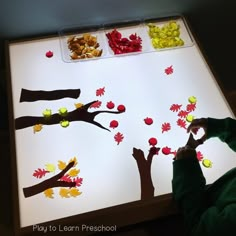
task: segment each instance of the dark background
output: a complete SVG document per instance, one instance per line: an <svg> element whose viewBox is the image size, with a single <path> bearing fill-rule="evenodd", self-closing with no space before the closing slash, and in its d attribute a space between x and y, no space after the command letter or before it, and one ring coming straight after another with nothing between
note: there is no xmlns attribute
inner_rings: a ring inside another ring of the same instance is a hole
<svg viewBox="0 0 236 236"><path fill-rule="evenodd" d="M57 34L60 29L69 25L76 25L81 24L85 25L96 24L101 24L113 21L139 19L150 17L159 17L180 14L186 17L206 56L209 63L220 81L223 88L232 105L236 105L236 87L235 76L236 62L235 58L236 52L236 40L235 36L236 26L236 0L127 0L89 0L85 1L75 0L41 0L37 1L27 0L1 0L0 3L0 161L2 169L0 173L0 225L9 228L11 227L11 197L15 195L10 191L10 178L11 176L9 154L10 148L9 144L8 125L7 93L6 88L6 67L5 40L19 39L50 34ZM162 225L171 224L178 225L179 217L175 218L168 218ZM151 228L150 224L147 223L139 227L146 227ZM156 222L153 227L155 228L158 223ZM8 235L7 233L2 233L3 236Z"/></svg>

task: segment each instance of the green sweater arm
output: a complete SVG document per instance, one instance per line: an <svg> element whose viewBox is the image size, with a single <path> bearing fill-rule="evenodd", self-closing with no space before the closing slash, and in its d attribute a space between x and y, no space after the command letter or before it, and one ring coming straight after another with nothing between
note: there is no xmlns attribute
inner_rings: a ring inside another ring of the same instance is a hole
<svg viewBox="0 0 236 236"><path fill-rule="evenodd" d="M172 184L173 196L183 213L185 221L186 228L188 232L200 221L200 217L207 208L205 198L205 188L206 182L204 177L200 166L196 156L195 156L184 159L173 161L173 177Z"/></svg>
<svg viewBox="0 0 236 236"><path fill-rule="evenodd" d="M221 119L207 118L208 125L207 123L207 139L214 137L218 137L221 141L227 143L230 148L234 151L236 151L236 120L228 117L229 118Z"/></svg>

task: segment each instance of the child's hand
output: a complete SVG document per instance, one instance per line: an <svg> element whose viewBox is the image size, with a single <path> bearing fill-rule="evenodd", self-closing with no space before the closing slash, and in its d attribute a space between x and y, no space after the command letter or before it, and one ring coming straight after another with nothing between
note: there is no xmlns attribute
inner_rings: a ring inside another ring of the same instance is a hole
<svg viewBox="0 0 236 236"><path fill-rule="evenodd" d="M197 154L196 153L195 149L191 148L191 147L187 145L184 147L182 147L178 149L176 155L174 159L177 160L183 159L191 157L196 157Z"/></svg>
<svg viewBox="0 0 236 236"><path fill-rule="evenodd" d="M187 129L187 132L193 131L194 129L199 128L203 128L204 132L204 134L201 138L201 141L204 142L206 141L207 133L207 118L201 118L199 119L194 119L191 123Z"/></svg>

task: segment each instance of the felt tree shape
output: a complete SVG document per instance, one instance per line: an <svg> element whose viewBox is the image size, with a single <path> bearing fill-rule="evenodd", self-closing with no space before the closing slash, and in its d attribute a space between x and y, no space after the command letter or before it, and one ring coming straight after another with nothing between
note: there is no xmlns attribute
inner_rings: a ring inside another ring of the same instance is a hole
<svg viewBox="0 0 236 236"><path fill-rule="evenodd" d="M149 152L146 159L144 153L141 149L133 148L133 154L132 154L137 163L138 168L140 177L141 193L141 200L144 200L149 199L154 197L154 191L155 189L153 185L151 174L151 166L154 154L155 155L159 153L157 152L161 149L153 146L149 151Z"/></svg>
<svg viewBox="0 0 236 236"><path fill-rule="evenodd" d="M56 169L56 165L50 163L45 165L45 168L39 168L34 171L33 176L39 179L46 177L48 174L53 173L53 176L37 184L32 186L23 188L23 192L25 197L27 198L43 192L46 198L54 199L54 188L59 188L59 195L63 198L76 197L80 195L81 193L78 188L82 185L83 178L80 178L78 175L81 171L76 167L78 163L76 157L74 157L67 163L60 160L59 161ZM58 168L59 173L55 174L55 173Z"/></svg>
<svg viewBox="0 0 236 236"><path fill-rule="evenodd" d="M34 133L41 131L43 126L48 125L60 124L64 128L68 127L71 122L77 121L81 121L92 124L104 130L111 131L95 120L96 116L102 113L106 113L119 114L125 112L125 106L121 104L117 107L117 110L97 110L90 112L90 108L96 109L101 106L102 102L97 100L95 100L85 104L79 103L75 105L75 110L69 111L64 107L59 109L54 115L51 110L47 108L42 112L42 116L25 116L19 117L15 119L15 130L23 129L29 127L33 127ZM71 89L65 90L43 91L34 91L22 89L21 93L20 102L32 102L40 100L54 100L63 98L67 97L74 98L78 98L81 92L80 89L72 90ZM96 90L96 96L103 96L105 92L105 87Z"/></svg>

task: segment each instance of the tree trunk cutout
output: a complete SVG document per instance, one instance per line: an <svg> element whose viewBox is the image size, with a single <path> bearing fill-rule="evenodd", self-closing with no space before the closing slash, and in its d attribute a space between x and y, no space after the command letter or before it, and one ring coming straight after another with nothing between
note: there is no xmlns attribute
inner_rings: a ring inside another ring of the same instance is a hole
<svg viewBox="0 0 236 236"><path fill-rule="evenodd" d="M76 186L76 182L72 182L60 181L61 178L65 175L67 171L73 167L75 163L76 162L72 161L59 173L56 175L38 184L34 185L30 187L23 188L23 192L26 199L27 198L40 193L50 188L59 187L67 187L71 188Z"/></svg>
<svg viewBox="0 0 236 236"><path fill-rule="evenodd" d="M132 154L135 159L137 163L140 176L141 192L141 200L146 200L154 197L154 192L155 188L154 188L151 176L151 166L152 160L154 155L157 154L160 149L161 148L151 148L147 157L147 159L145 159L144 152L140 149L133 148L133 154Z"/></svg>

